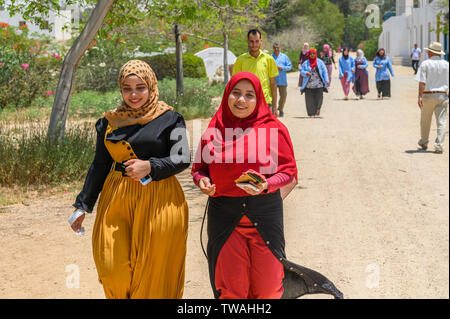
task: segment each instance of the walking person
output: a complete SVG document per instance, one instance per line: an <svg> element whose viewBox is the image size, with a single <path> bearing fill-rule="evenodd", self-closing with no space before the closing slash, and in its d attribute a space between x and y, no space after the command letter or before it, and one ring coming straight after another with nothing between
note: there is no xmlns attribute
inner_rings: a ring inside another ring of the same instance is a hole
<svg viewBox="0 0 450 319"><path fill-rule="evenodd" d="M287 71L290 71L292 67L292 64L289 57L285 54L280 51L280 47L279 43L273 43L273 52L272 56L276 63L279 73L279 74L276 78L276 83L278 88L280 97L278 103L279 118L284 116L284 107L286 102L287 94L287 85L288 87L287 78Z"/></svg>
<svg viewBox="0 0 450 319"><path fill-rule="evenodd" d="M414 74L417 74L419 63L419 62L421 58L421 50L422 49L418 48L418 44L414 44L414 47L410 56L412 63L412 67L414 71Z"/></svg>
<svg viewBox="0 0 450 319"><path fill-rule="evenodd" d="M367 72L368 63L364 55L363 50L359 49L357 51L357 56L355 60L355 79L353 89L354 93L362 99L363 99L365 95L369 92L368 71Z"/></svg>
<svg viewBox="0 0 450 319"><path fill-rule="evenodd" d="M334 59L333 52L329 45L328 44L324 44L323 46L323 50L320 55L320 57L324 62L327 68L328 73L329 83L331 84L332 75L333 65L336 70L336 64Z"/></svg>
<svg viewBox="0 0 450 319"><path fill-rule="evenodd" d="M248 30L247 39L249 52L240 55L236 60L233 66L233 74L243 71L247 71L256 75L260 79L266 101L275 116L278 116L277 97L277 89L276 76L278 76L279 72L275 61L271 55L265 53L261 50L262 44L261 32L257 29Z"/></svg>
<svg viewBox="0 0 450 319"><path fill-rule="evenodd" d="M313 270L297 265L287 259L284 248L285 244L283 225L283 200L297 183L297 168L292 143L287 128L272 114L266 104L259 79L254 74L247 72L239 72L231 78L225 89L220 107L213 117L201 139L192 170L193 180L203 193L209 196L206 210L208 235L207 253L210 281L215 298L226 299L266 299L295 298L308 293L321 293L330 294L337 298L343 298L342 293L326 278ZM248 177L257 182L248 183L243 186L235 183ZM269 159L263 154L270 154Z"/></svg>
<svg viewBox="0 0 450 319"><path fill-rule="evenodd" d="M339 78L341 82L342 88L344 92L344 99L348 101L348 97L350 90L351 83L354 82L355 64L354 59L350 56L348 48L343 48L342 55L339 60Z"/></svg>
<svg viewBox="0 0 450 319"><path fill-rule="evenodd" d="M302 64L307 60L308 60L309 50L309 45L308 43L304 43L303 48L300 52L298 64L298 69L300 70ZM298 87L301 87L303 82L303 79L301 74L300 72L299 77Z"/></svg>
<svg viewBox="0 0 450 319"><path fill-rule="evenodd" d="M191 162L184 118L164 102L158 100L158 92L156 76L148 64L138 60L131 60L120 68L119 85L123 100L122 105L115 110L106 112L96 123L97 141L94 159L88 171L83 188L77 197L73 205L76 209L69 220L73 230L79 232L86 213L91 213L100 193L92 240L93 254L99 280L102 285L107 298L149 298L166 299L181 298L183 294L188 223L188 208L183 191L175 175L188 167ZM173 147L180 151L172 152Z"/></svg>
<svg viewBox="0 0 450 319"><path fill-rule="evenodd" d="M308 60L303 63L300 72L303 78L302 86L300 89L301 94L305 93L305 102L308 116L312 118L320 115L320 113L323 101L323 92L326 92L329 84L328 73L327 69L323 61L317 58L317 53L315 49L310 49Z"/></svg>
<svg viewBox="0 0 450 319"><path fill-rule="evenodd" d="M373 67L376 68L376 72L375 77L378 94L378 98L385 99L390 99L391 95L391 85L389 73L394 78L394 74L391 61L389 57L386 54L384 49L380 48L377 53L375 58L373 62Z"/></svg>
<svg viewBox="0 0 450 319"><path fill-rule="evenodd" d="M447 116L447 110L449 103L449 64L447 60L442 59L441 55L445 55L440 42L433 42L426 50L429 58L421 63L416 78L419 83L418 105L421 110L421 120L420 124L421 130L421 137L418 143L422 150L427 150L430 130L433 112L435 114L437 129L437 136L434 145L434 149L436 153L443 153L444 140L446 132Z"/></svg>

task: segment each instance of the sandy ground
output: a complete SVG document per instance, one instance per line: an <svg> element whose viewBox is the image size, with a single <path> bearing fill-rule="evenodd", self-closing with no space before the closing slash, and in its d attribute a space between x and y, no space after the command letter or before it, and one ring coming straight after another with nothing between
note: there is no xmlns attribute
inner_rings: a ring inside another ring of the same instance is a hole
<svg viewBox="0 0 450 319"><path fill-rule="evenodd" d="M288 98L283 121L290 131L300 172L300 182L285 201L285 230L287 256L293 261L321 272L334 282L347 298L449 298L449 150L447 138L444 155L417 151L417 141L419 137L419 110L416 103L417 87L410 68L395 66L396 77L392 81L393 98L389 101L376 100L374 70L370 68L371 91L365 100L345 100L334 69L330 93L326 93L321 118L308 119L303 98L296 87L298 73L289 74ZM0 298L104 298L103 290L98 281L92 256L91 239L94 216L90 215L85 219L86 236L75 235L68 226L67 219L72 212L73 194L66 193L50 198L40 198L21 204L0 208ZM177 176L185 191L190 210L190 219L184 298L212 298L206 261L201 250L199 235L206 198L193 186L188 170ZM434 119L430 139L436 138Z"/></svg>

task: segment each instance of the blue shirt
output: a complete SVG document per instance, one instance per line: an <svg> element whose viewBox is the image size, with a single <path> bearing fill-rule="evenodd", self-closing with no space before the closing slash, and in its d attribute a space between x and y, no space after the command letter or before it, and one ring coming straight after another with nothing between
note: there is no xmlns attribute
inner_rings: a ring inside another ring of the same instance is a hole
<svg viewBox="0 0 450 319"><path fill-rule="evenodd" d="M388 80L390 79L389 74L390 71L391 76L394 77L394 73L393 71L392 64L389 57L386 56L385 59L381 59L378 57L375 58L373 62L373 67L376 68L376 72L375 77L376 82L384 80ZM382 68L378 68L381 64Z"/></svg>
<svg viewBox="0 0 450 319"><path fill-rule="evenodd" d="M355 61L350 55L346 60L342 55L339 60L339 80L343 77L346 72L347 74L347 82L354 82L354 77L355 65Z"/></svg>
<svg viewBox="0 0 450 319"><path fill-rule="evenodd" d="M276 54L272 54L277 66L282 68L283 69L279 70L279 74L276 78L276 82L277 86L287 86L287 71L291 71L292 65L290 59L286 54L280 52L277 58Z"/></svg>
<svg viewBox="0 0 450 319"><path fill-rule="evenodd" d="M312 75L312 72L309 60L307 60L301 65L300 72L301 76L302 75L303 79L302 86L300 89L301 92L303 92L310 78L307 74L307 72L311 73ZM328 88L327 82L329 82L328 73L327 69L325 64L321 59L317 58L317 67L321 78L324 83L324 88Z"/></svg>

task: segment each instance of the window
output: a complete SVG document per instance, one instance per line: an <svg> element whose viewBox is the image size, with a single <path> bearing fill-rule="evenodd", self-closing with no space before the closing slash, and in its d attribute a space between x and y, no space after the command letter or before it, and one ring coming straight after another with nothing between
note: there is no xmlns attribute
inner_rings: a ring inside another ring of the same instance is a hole
<svg viewBox="0 0 450 319"><path fill-rule="evenodd" d="M414 0L413 3L413 7L415 8L419 8L419 0Z"/></svg>

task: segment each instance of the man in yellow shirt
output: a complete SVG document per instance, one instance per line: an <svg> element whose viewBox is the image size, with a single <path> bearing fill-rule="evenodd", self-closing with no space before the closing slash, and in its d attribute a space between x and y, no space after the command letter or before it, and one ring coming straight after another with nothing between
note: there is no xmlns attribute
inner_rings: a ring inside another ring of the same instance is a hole
<svg viewBox="0 0 450 319"><path fill-rule="evenodd" d="M232 73L235 74L242 71L247 71L256 75L260 80L266 101L272 109L272 113L276 116L278 115L277 108L277 86L275 78L278 76L278 69L275 61L272 56L261 51L262 42L260 30L253 29L248 32L248 42L249 52L243 54L238 57L233 66Z"/></svg>

